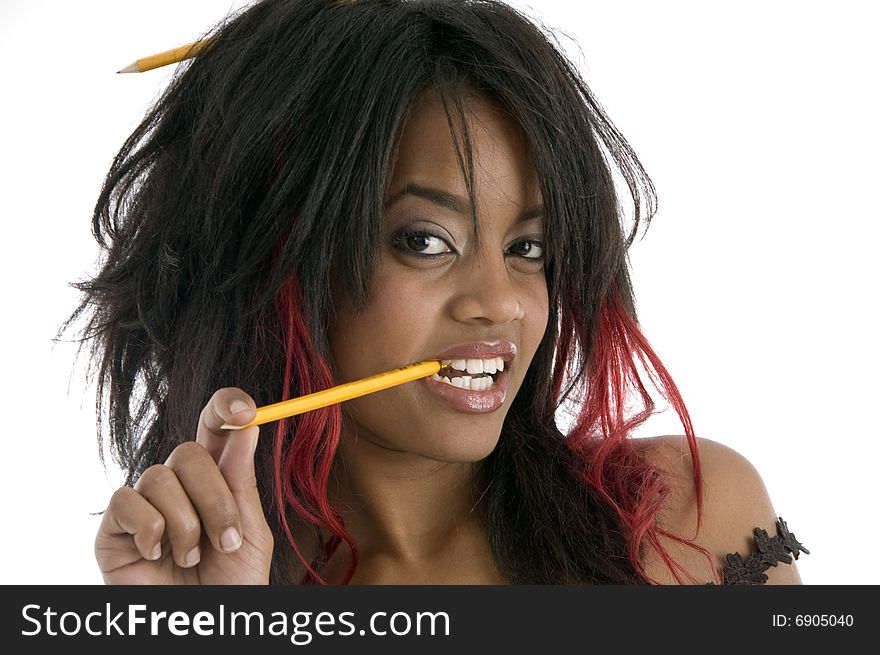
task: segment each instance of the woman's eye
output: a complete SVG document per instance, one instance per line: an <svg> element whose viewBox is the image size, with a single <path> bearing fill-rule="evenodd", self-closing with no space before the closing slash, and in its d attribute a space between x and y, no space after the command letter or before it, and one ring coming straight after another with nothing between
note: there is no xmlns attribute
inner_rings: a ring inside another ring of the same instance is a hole
<svg viewBox="0 0 880 655"><path fill-rule="evenodd" d="M544 261L544 245L542 241L531 239L516 242L513 247L514 250L519 250L518 255L525 259L537 261Z"/></svg>
<svg viewBox="0 0 880 655"><path fill-rule="evenodd" d="M415 253L422 256L426 256L450 254L453 252L443 238L428 232L417 230L403 232L395 237L392 244L395 248L405 253Z"/></svg>
<svg viewBox="0 0 880 655"><path fill-rule="evenodd" d="M423 230L406 230L392 239L392 247L406 254L411 254L421 257L433 257L456 253L443 237ZM542 241L535 239L525 239L512 245L509 252L519 258L533 262L543 262L545 258L544 253L544 245Z"/></svg>

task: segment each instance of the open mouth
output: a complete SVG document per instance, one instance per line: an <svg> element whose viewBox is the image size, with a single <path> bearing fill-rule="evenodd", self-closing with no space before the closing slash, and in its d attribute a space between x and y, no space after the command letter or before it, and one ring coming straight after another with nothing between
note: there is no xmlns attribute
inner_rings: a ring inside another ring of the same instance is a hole
<svg viewBox="0 0 880 655"><path fill-rule="evenodd" d="M430 377L435 380L462 389L476 391L486 391L493 387L498 376L504 369L504 360L500 357L485 359L477 359L441 360L441 370Z"/></svg>

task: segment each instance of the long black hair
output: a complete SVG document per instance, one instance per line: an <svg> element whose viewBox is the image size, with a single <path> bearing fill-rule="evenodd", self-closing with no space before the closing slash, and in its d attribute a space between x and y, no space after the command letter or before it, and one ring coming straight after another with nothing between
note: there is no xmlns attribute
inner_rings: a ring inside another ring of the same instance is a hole
<svg viewBox="0 0 880 655"><path fill-rule="evenodd" d="M478 229L471 148L465 117L467 99L476 95L502 108L520 127L532 152L546 214L546 275L551 309L548 328L505 421L497 448L479 465L480 494L487 500L486 530L499 569L511 583L641 583L649 581L640 564L646 544L662 550L656 516L669 490L659 472L639 457L627 436L654 408L633 364L639 359L682 417L694 456L696 442L676 388L638 329L626 255L641 222L647 224L656 208L654 189L632 149L613 126L571 63L533 21L498 0L376 0L348 3L325 0L264 0L224 20L202 36L210 42L195 58L180 64L173 80L115 157L95 207L92 229L104 252L98 273L74 285L84 297L61 331L86 313L82 341L91 340L92 363L97 367L99 440L126 471L128 484L194 434L199 412L217 387L241 386L259 406L333 385L333 361L326 335L332 309L328 281L335 275L358 309L365 305L374 264L383 207L403 125L421 93L439 92L452 128L461 138L460 160ZM332 531L328 553L343 539L353 545L326 497L327 465L339 440L339 406L277 424L275 441L262 437L255 457L260 489L276 539L271 581L296 583L306 568L295 556L291 524ZM557 412L567 400L578 406L572 429L563 435L556 423ZM632 388L640 394L646 409L633 417L624 416L625 397ZM626 231L621 189L634 210L631 230Z"/></svg>

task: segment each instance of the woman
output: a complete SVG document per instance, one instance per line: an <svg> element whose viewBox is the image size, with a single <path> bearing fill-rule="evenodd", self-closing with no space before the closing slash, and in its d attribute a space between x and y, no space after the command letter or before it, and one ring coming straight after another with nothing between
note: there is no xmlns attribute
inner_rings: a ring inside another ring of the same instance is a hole
<svg viewBox="0 0 880 655"><path fill-rule="evenodd" d="M276 0L258 3L209 34L213 41L182 69L116 157L98 201L92 227L107 256L95 278L77 285L86 295L71 320L85 312L99 374L99 408L107 407L111 451L128 472L127 484L112 496L96 539L96 558L107 583L623 584L724 582L763 579L761 560L719 573L725 553L749 551L753 527L771 531L777 518L757 471L736 451L695 436L677 388L638 328L625 256L642 219L649 221L655 206L653 187L628 144L610 123L575 70L534 25L501 2ZM223 423L247 424L258 407L426 359L444 360L443 374L257 428L224 431ZM636 369L636 359L680 415L686 436L633 440L629 433L649 417L654 405ZM627 234L613 176L620 175L635 205L635 223ZM770 538L780 561L802 549L781 523L782 536ZM769 569L768 583L799 583L794 563ZM575 406L571 427L563 434L554 420L564 401ZM628 411L633 391L644 408Z"/></svg>

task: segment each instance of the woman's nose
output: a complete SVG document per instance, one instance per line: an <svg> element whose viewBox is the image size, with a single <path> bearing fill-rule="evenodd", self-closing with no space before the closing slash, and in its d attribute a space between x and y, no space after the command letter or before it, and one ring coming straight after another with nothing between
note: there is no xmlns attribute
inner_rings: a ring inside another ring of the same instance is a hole
<svg viewBox="0 0 880 655"><path fill-rule="evenodd" d="M485 321L494 324L503 324L524 318L524 310L515 281L511 276L511 271L504 255L500 253L489 256L475 257L472 266L463 267L457 281L457 287L452 306L453 317L460 322Z"/></svg>

